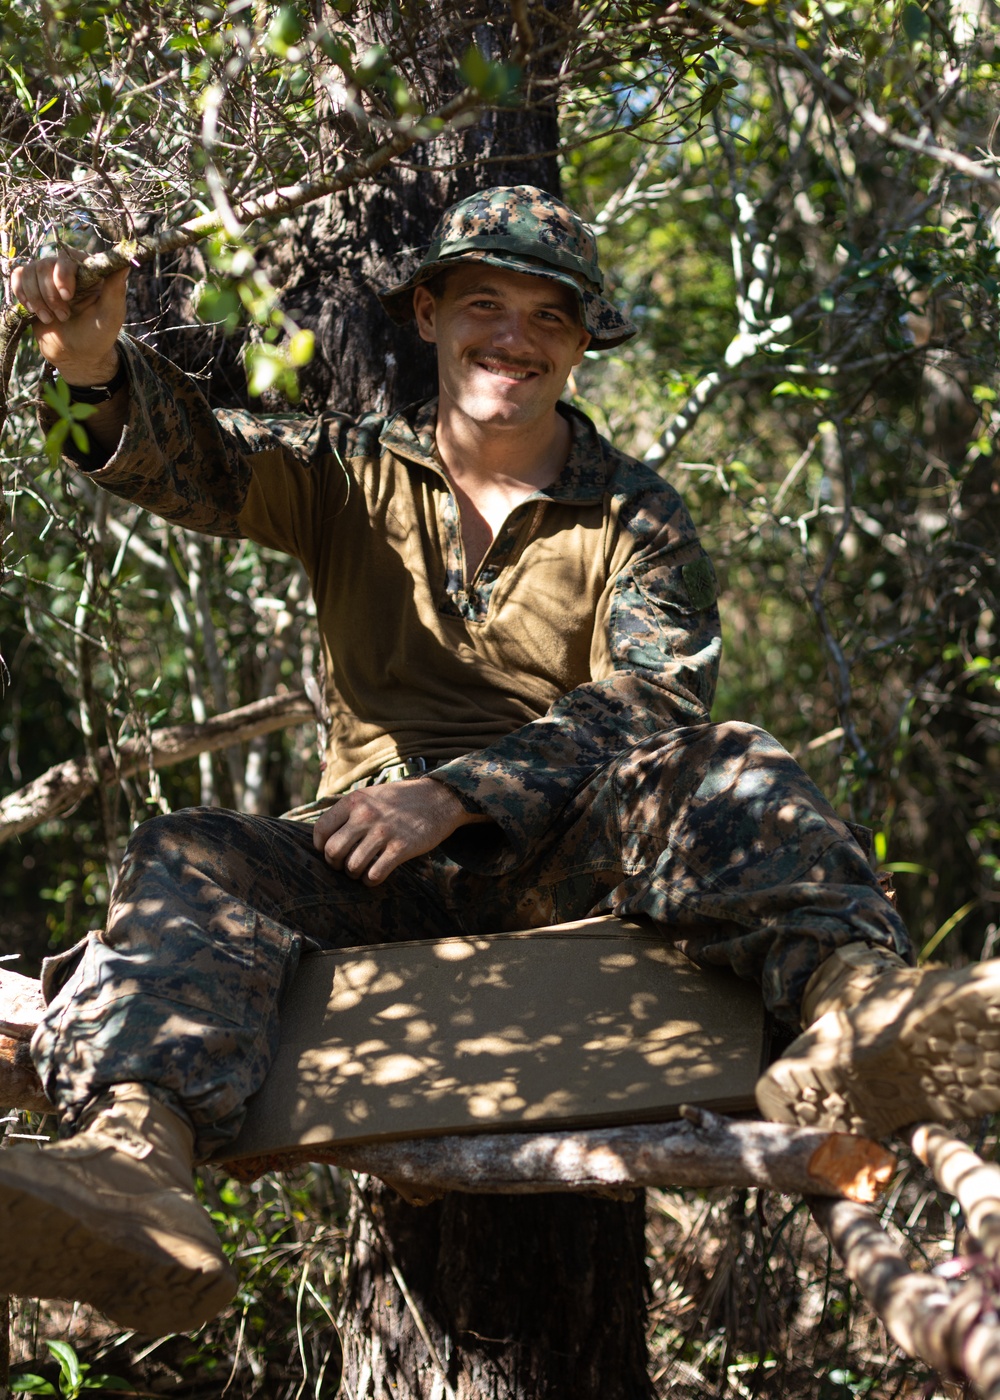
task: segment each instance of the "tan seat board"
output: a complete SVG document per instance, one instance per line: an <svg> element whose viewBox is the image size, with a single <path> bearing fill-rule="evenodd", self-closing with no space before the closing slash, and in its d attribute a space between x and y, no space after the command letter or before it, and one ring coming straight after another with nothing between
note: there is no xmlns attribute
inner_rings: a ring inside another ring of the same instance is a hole
<svg viewBox="0 0 1000 1400"><path fill-rule="evenodd" d="M264 1086L251 1100L244 1128L225 1158L265 1155L295 1147L486 1130L560 1127L669 1119L684 1101L729 1112L753 1107L753 1090L765 1053L765 1020L759 992L727 971L705 972L646 929L609 917L549 928L477 938L425 940L311 955L303 959L282 1007L280 1048Z"/></svg>

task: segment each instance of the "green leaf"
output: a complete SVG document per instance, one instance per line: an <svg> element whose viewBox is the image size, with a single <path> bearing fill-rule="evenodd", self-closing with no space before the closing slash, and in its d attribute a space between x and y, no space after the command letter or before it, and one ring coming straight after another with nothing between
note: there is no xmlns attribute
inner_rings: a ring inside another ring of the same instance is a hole
<svg viewBox="0 0 1000 1400"><path fill-rule="evenodd" d="M722 83L718 82L711 85L703 91L700 106L700 115L703 119L719 105L725 89Z"/></svg>
<svg viewBox="0 0 1000 1400"><path fill-rule="evenodd" d="M311 330L305 329L296 332L290 339L287 349L288 359L291 365L295 367L301 367L309 363L313 357L315 344L315 336Z"/></svg>
<svg viewBox="0 0 1000 1400"><path fill-rule="evenodd" d="M902 16L902 23L905 34L912 45L927 41L930 35L931 27L930 21L919 5L911 0L905 5Z"/></svg>
<svg viewBox="0 0 1000 1400"><path fill-rule="evenodd" d="M47 1345L51 1353L59 1362L64 1375L72 1386L78 1386L82 1376L81 1364L74 1349L70 1344L60 1341L47 1341ZM76 440L76 429L74 429L74 440ZM84 433L84 441L86 444L86 437Z"/></svg>
<svg viewBox="0 0 1000 1400"><path fill-rule="evenodd" d="M44 443L44 449L53 468L57 465L62 452L62 448L70 427L70 420L64 418L57 421L47 433Z"/></svg>
<svg viewBox="0 0 1000 1400"><path fill-rule="evenodd" d="M76 446L81 453L86 454L89 452L89 441L88 436L84 428L78 422L73 422L70 430L73 441Z"/></svg>
<svg viewBox="0 0 1000 1400"><path fill-rule="evenodd" d="M61 416L67 416L70 405L70 399L68 385L61 379L45 382L42 387L43 397L48 405Z"/></svg>
<svg viewBox="0 0 1000 1400"><path fill-rule="evenodd" d="M4 59L1 64L9 74L16 87L21 98L22 104L26 110L30 111L35 106L30 92L24 81L22 72Z"/></svg>
<svg viewBox="0 0 1000 1400"><path fill-rule="evenodd" d="M133 1388L133 1383L126 1379L118 1376L101 1374L85 1378L82 1383L83 1389L93 1389L113 1391L126 1391L131 1392Z"/></svg>
<svg viewBox="0 0 1000 1400"><path fill-rule="evenodd" d="M248 346L246 358L248 371L248 391L253 396L259 396L266 390L270 388L280 379L283 367L282 358L272 347L263 345Z"/></svg>
<svg viewBox="0 0 1000 1400"><path fill-rule="evenodd" d="M379 77L384 73L388 65L388 53L382 45L375 45L368 49L359 62L355 70L354 77L358 84L363 87L371 85Z"/></svg>
<svg viewBox="0 0 1000 1400"><path fill-rule="evenodd" d="M32 1393L53 1395L57 1393L53 1385L42 1377L31 1373L24 1373L18 1376L11 1377L9 1387L12 1392L19 1393Z"/></svg>
<svg viewBox="0 0 1000 1400"><path fill-rule="evenodd" d="M819 306L823 311L828 313L834 311L836 306L836 300L832 293L828 290L823 290L819 296Z"/></svg>
<svg viewBox="0 0 1000 1400"><path fill-rule="evenodd" d="M267 37L270 42L285 49L296 43L302 36L302 24L295 6L291 5L284 5L279 8L275 14L269 27Z"/></svg>
<svg viewBox="0 0 1000 1400"><path fill-rule="evenodd" d="M196 313L201 321L212 324L222 324L226 334L232 333L239 323L241 314L241 300L235 286L210 283L204 287L197 301Z"/></svg>
<svg viewBox="0 0 1000 1400"><path fill-rule="evenodd" d="M501 102L513 92L521 79L521 70L516 66L489 61L478 48L473 45L467 49L459 67L459 72L465 84L473 89L488 102Z"/></svg>
<svg viewBox="0 0 1000 1400"><path fill-rule="evenodd" d="M77 35L76 41L82 50L87 53L92 53L103 46L106 32L104 26L99 20L94 20L81 25Z"/></svg>
<svg viewBox="0 0 1000 1400"><path fill-rule="evenodd" d="M65 123L64 130L67 135L79 139L85 138L93 127L93 120L89 113L81 112L72 117Z"/></svg>
<svg viewBox="0 0 1000 1400"><path fill-rule="evenodd" d="M771 397L784 396L794 397L818 401L828 400L832 396L832 392L825 388L803 384L792 381L783 381L771 390Z"/></svg>
<svg viewBox="0 0 1000 1400"><path fill-rule="evenodd" d="M466 83L480 94L485 94L489 85L492 66L489 62L475 45L471 45L467 50L459 66L460 72Z"/></svg>

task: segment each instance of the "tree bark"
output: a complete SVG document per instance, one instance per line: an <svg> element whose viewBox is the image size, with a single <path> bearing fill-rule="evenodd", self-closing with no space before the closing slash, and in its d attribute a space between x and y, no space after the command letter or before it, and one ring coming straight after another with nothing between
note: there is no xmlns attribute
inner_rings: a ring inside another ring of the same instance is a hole
<svg viewBox="0 0 1000 1400"><path fill-rule="evenodd" d="M287 1170L317 1160L381 1179L412 1205L428 1205L454 1191L470 1194L534 1195L558 1192L586 1192L611 1198L628 1198L641 1187L757 1187L797 1195L840 1195L866 1204L878 1199L897 1165L895 1157L874 1141L852 1135L755 1121L735 1121L695 1107L680 1109L686 1121L539 1132L506 1132L373 1142L361 1145L316 1144L261 1158L242 1158L227 1167L239 1180L251 1181L271 1170Z"/></svg>
<svg viewBox="0 0 1000 1400"><path fill-rule="evenodd" d="M645 1400L652 1394L646 1372L644 1202L619 1203L552 1196L483 1198L455 1194L420 1210L362 1178L366 1206L359 1211L355 1261L344 1339L347 1391L356 1396L440 1397L450 1392L459 1400L577 1400L600 1396L610 1400Z"/></svg>
<svg viewBox="0 0 1000 1400"><path fill-rule="evenodd" d="M930 1170L939 1186L945 1191L955 1196L965 1215L968 1231L978 1242L984 1254L995 1264L1000 1261L1000 1167L994 1162L985 1162L966 1144L939 1124L924 1122L911 1131L911 1142L915 1153Z"/></svg>

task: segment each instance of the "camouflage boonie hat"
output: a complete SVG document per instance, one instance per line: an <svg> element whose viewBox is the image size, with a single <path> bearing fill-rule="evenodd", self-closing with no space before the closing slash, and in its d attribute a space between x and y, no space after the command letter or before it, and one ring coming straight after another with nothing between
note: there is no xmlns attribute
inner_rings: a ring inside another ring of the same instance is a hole
<svg viewBox="0 0 1000 1400"><path fill-rule="evenodd" d="M448 209L436 225L429 248L417 269L405 282L380 290L377 295L391 318L401 325L413 317L412 290L449 267L467 262L483 262L516 272L544 277L567 285L577 294L584 326L590 332L592 349L608 349L636 335L636 328L603 294L603 284L594 234L565 203L537 187L522 185L493 187L463 199Z"/></svg>

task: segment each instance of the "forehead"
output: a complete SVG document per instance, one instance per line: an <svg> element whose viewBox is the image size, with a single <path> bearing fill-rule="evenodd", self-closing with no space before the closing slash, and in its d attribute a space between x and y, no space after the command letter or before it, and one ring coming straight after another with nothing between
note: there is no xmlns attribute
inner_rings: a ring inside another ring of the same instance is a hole
<svg viewBox="0 0 1000 1400"><path fill-rule="evenodd" d="M546 277L517 272L482 263L468 263L448 271L444 290L447 296L455 298L477 294L493 296L537 308L557 308L579 319L579 302L577 296L565 283Z"/></svg>

